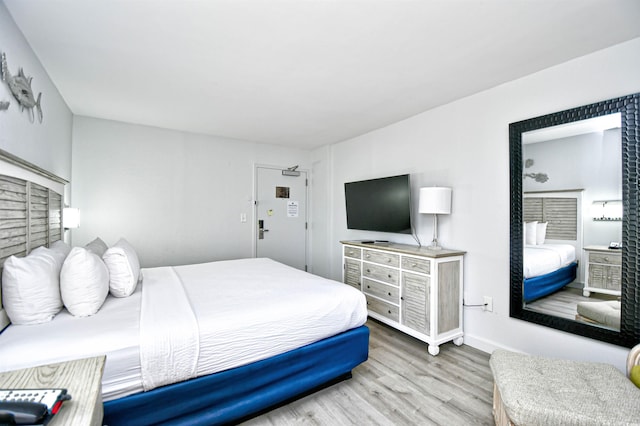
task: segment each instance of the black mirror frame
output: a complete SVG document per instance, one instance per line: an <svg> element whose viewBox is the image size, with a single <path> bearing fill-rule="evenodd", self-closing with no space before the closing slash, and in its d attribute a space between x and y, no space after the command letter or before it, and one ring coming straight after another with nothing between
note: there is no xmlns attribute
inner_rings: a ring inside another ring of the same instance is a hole
<svg viewBox="0 0 640 426"><path fill-rule="evenodd" d="M640 224L638 220L640 203L640 93L629 95L509 124L511 193L510 208L511 217L510 230L511 239L510 268L511 284L510 313L511 317L622 346L631 347L640 342L640 316L639 283L640 269L638 247L640 240ZM522 187L522 134L529 131L610 114L621 112L623 218L622 229L623 246L622 259L622 295L620 332L524 309L522 299L523 268Z"/></svg>

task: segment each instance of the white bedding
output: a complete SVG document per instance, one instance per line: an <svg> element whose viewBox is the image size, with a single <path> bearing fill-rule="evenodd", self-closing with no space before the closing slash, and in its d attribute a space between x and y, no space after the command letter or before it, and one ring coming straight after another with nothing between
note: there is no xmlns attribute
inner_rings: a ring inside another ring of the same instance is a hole
<svg viewBox="0 0 640 426"><path fill-rule="evenodd" d="M524 252L524 277L529 278L546 274L568 265L576 260L576 252L573 246L565 244L542 244L540 245L525 245Z"/></svg>
<svg viewBox="0 0 640 426"><path fill-rule="evenodd" d="M139 333L160 333L155 336L162 339L164 326L158 326L156 330L140 330L140 315L143 288L152 280L146 277L162 273L161 269L172 270L183 287L191 309L198 323L198 347L196 375L204 375L243 365L288 351L362 325L367 318L366 303L363 294L344 284L312 275L267 259L243 259L179 267L142 269L143 280L132 296L125 298L108 297L104 305L96 315L84 318L75 318L63 310L52 322L33 326L9 326L0 336L0 371L4 371L87 356L106 354L107 358L103 380L103 397L104 401L143 391ZM152 314L156 319L178 315L173 306L155 306ZM142 320L143 325L157 321Z"/></svg>

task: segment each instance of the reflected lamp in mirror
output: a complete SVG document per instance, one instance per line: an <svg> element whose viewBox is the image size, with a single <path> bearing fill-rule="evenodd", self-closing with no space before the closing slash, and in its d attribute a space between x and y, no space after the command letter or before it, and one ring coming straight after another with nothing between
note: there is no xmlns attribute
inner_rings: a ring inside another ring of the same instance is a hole
<svg viewBox="0 0 640 426"><path fill-rule="evenodd" d="M74 229L79 227L80 221L79 209L75 208L67 208L69 207L63 209L63 216L62 220L64 229Z"/></svg>
<svg viewBox="0 0 640 426"><path fill-rule="evenodd" d="M611 200L607 201L593 201L590 211L594 221L622 221L622 216L623 208L622 201L618 200Z"/></svg>
<svg viewBox="0 0 640 426"><path fill-rule="evenodd" d="M432 250L441 250L442 248L438 242L438 236L437 229L438 225L437 220L438 214L451 214L451 199L452 189L447 187L425 187L420 189L419 206L419 213L424 214L434 214L433 239L431 244L428 248Z"/></svg>

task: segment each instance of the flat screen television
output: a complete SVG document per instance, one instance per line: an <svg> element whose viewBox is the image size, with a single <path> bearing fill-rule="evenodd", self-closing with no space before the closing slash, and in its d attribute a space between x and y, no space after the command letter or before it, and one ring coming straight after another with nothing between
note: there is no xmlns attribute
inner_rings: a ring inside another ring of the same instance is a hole
<svg viewBox="0 0 640 426"><path fill-rule="evenodd" d="M345 193L347 224L348 229L408 234L412 234L411 219L411 192L409 174L345 183Z"/></svg>

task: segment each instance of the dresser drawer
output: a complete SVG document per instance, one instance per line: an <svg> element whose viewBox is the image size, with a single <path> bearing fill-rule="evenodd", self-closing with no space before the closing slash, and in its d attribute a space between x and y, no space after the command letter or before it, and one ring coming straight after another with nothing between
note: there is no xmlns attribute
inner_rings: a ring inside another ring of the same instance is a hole
<svg viewBox="0 0 640 426"><path fill-rule="evenodd" d="M404 269L415 272L427 274L430 274L430 261L426 259L417 258L413 257L403 256L401 262L403 270Z"/></svg>
<svg viewBox="0 0 640 426"><path fill-rule="evenodd" d="M399 288L395 286L379 283L379 282L370 280L365 278L363 281L362 291L368 294L373 295L386 300L393 303L398 304L399 302Z"/></svg>
<svg viewBox="0 0 640 426"><path fill-rule="evenodd" d="M589 263L598 263L614 265L621 265L621 254L615 253L599 253L593 252L589 254Z"/></svg>
<svg viewBox="0 0 640 426"><path fill-rule="evenodd" d="M344 256L352 258L359 259L361 258L361 255L362 249L356 247L350 246L344 246Z"/></svg>
<svg viewBox="0 0 640 426"><path fill-rule="evenodd" d="M399 267L399 255L390 253L375 251L364 249L363 252L363 261L371 262L394 267Z"/></svg>
<svg viewBox="0 0 640 426"><path fill-rule="evenodd" d="M379 265L365 262L363 264L363 276L394 285L398 285L399 279L399 271L396 269L384 267Z"/></svg>
<svg viewBox="0 0 640 426"><path fill-rule="evenodd" d="M395 305L376 299L373 297L365 294L367 302L367 306L368 310L372 311L390 319L397 322L399 321L399 307Z"/></svg>

